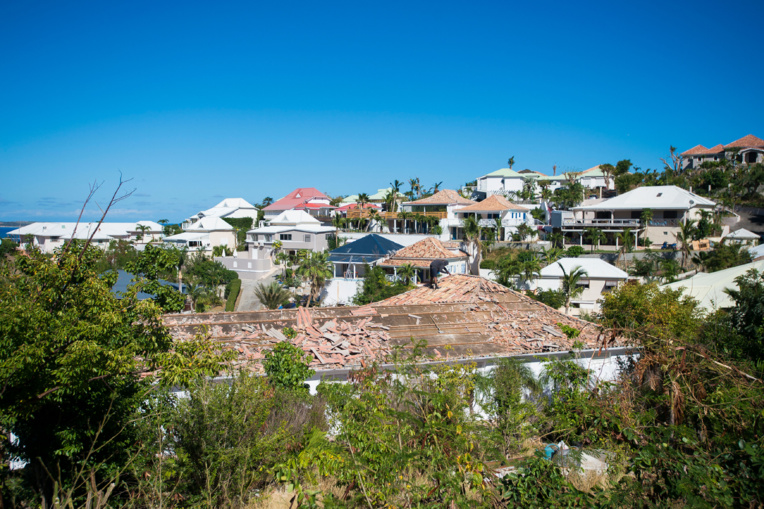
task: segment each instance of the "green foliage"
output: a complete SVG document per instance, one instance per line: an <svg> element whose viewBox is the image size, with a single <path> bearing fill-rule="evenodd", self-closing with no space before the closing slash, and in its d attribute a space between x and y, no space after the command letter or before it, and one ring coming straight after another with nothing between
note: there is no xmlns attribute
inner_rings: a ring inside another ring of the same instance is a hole
<svg viewBox="0 0 764 509"><path fill-rule="evenodd" d="M326 280L333 276L333 265L329 260L329 256L328 252L305 252L298 262L297 275L310 284L310 292L308 304L317 300Z"/></svg>
<svg viewBox="0 0 764 509"><path fill-rule="evenodd" d="M297 335L297 331L291 327L283 327L282 332L288 340L289 339L294 339Z"/></svg>
<svg viewBox="0 0 764 509"><path fill-rule="evenodd" d="M201 380L190 388L189 397L178 401L177 408L169 410L170 439L176 454L174 464L169 465L191 506L230 507L246 505L256 488L264 486L269 480L269 470L278 463L287 460L295 449L302 449L312 429L325 429L322 402L298 394L275 389L262 377L241 373L228 384Z"/></svg>
<svg viewBox="0 0 764 509"><path fill-rule="evenodd" d="M528 294L535 299L555 309L559 309L565 306L566 296L562 290L554 290L550 289L548 290L537 291L534 295L533 293Z"/></svg>
<svg viewBox="0 0 764 509"><path fill-rule="evenodd" d="M233 226L236 231L238 245L240 250L246 246L246 235L247 231L251 230L253 226L253 218L249 217L245 217L241 218L223 218L224 221Z"/></svg>
<svg viewBox="0 0 764 509"><path fill-rule="evenodd" d="M359 305L363 305L380 301L399 294L408 290L412 287L400 281L393 283L387 280L386 274L382 268L377 266L373 267L366 265L364 267L364 276L361 289L354 298L354 304Z"/></svg>
<svg viewBox="0 0 764 509"><path fill-rule="evenodd" d="M601 310L603 324L631 337L640 337L643 342L674 338L690 339L696 337L701 323L696 303L693 299L683 296L681 290L661 289L655 283L643 284L630 283L619 287L611 293L605 295Z"/></svg>
<svg viewBox="0 0 764 509"><path fill-rule="evenodd" d="M167 372L160 372L160 380L170 383L193 376L196 367L207 373L219 365L220 359L203 339L175 346L161 321L162 309L152 300L138 301L137 294L142 285L131 286L119 299L109 290L117 276L112 271L100 277L95 267L102 254L99 249L73 243L49 258L35 251L0 266L0 338L0 384L5 388L0 395L0 427L18 436L18 442L10 445L11 455L29 462L24 480L39 495L51 496L54 478L60 488L72 486L79 474L92 472L94 483L99 484L104 477L111 478L125 468L135 444L134 430L130 425L143 403L152 378L142 380L139 375L167 365ZM147 272L157 267L145 265ZM53 479L47 471L58 473Z"/></svg>
<svg viewBox="0 0 764 509"><path fill-rule="evenodd" d="M702 252L698 252L691 261L707 272L713 272L740 265L750 263L752 259L750 252L740 244L723 242L710 251Z"/></svg>
<svg viewBox="0 0 764 509"><path fill-rule="evenodd" d="M580 256L585 253L585 251L583 247L579 246L571 246L566 250L565 255L567 257L572 257L576 258Z"/></svg>
<svg viewBox="0 0 764 509"><path fill-rule="evenodd" d="M399 364L396 377L379 373L374 367L358 373L352 385L320 385L320 392L325 395L337 423L337 433L332 443L327 443L318 451L307 451L300 456L300 465L315 465L322 475L330 475L333 481L345 494L345 500L330 499L332 504L353 507L364 505L375 507L409 504L413 506L465 506L479 504L489 488L484 479L485 468L478 445L480 428L468 410L468 397L474 387L475 373L472 367L454 366L437 368L435 379L426 371L410 363Z"/></svg>
<svg viewBox="0 0 764 509"><path fill-rule="evenodd" d="M518 507L538 509L552 508L597 507L604 504L608 500L590 493L579 491L573 485L554 463L539 457L533 457L523 462L516 473L508 475L501 479L499 488L502 502L507 507Z"/></svg>
<svg viewBox="0 0 764 509"><path fill-rule="evenodd" d="M16 249L18 248L18 244L7 238L3 238L0 244L0 261L8 255L15 253Z"/></svg>
<svg viewBox="0 0 764 509"><path fill-rule="evenodd" d="M268 284L258 283L254 290L255 295L262 304L268 309L277 309L281 306L286 305L292 297L291 293L278 283L274 281Z"/></svg>
<svg viewBox="0 0 764 509"><path fill-rule="evenodd" d="M569 339L573 339L577 338L580 334L581 330L567 325L562 323L557 323L558 326L567 337Z"/></svg>
<svg viewBox="0 0 764 509"><path fill-rule="evenodd" d="M226 290L227 298L226 302L225 309L228 312L234 311L236 301L240 292L241 286L241 280L237 278L232 281L227 285Z"/></svg>
<svg viewBox="0 0 764 509"><path fill-rule="evenodd" d="M148 244L145 249L136 260L126 262L125 269L136 276L141 291L153 295L156 303L166 312L177 312L183 310L184 298L178 291L169 286L161 284L159 280L164 274L171 273L177 265L178 255L177 250L169 250Z"/></svg>
<svg viewBox="0 0 764 509"><path fill-rule="evenodd" d="M299 348L286 341L282 341L275 346L272 351L267 353L263 365L270 383L275 387L291 390L301 389L305 388L305 381L316 372L308 367L312 359L310 355L306 354Z"/></svg>

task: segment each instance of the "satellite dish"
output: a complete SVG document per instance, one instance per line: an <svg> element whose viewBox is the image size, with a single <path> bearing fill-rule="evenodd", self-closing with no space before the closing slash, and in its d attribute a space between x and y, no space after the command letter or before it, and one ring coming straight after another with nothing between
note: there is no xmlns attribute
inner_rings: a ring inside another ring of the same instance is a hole
<svg viewBox="0 0 764 509"><path fill-rule="evenodd" d="M689 201L690 205L696 204L695 203L695 201L693 200L691 200Z"/></svg>

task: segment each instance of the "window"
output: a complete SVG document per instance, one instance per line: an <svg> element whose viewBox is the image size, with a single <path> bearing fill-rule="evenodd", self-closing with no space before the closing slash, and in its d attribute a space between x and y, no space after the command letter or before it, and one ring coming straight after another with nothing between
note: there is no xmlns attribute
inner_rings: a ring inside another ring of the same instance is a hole
<svg viewBox="0 0 764 509"><path fill-rule="evenodd" d="M304 237L304 242L307 243L311 242L311 235L307 234L305 234Z"/></svg>
<svg viewBox="0 0 764 509"><path fill-rule="evenodd" d="M663 218L666 219L676 219L677 217L677 211L675 210L667 210L663 212Z"/></svg>
<svg viewBox="0 0 764 509"><path fill-rule="evenodd" d="M281 241L291 241L292 239L292 235L290 234L281 234L280 233L279 238Z"/></svg>

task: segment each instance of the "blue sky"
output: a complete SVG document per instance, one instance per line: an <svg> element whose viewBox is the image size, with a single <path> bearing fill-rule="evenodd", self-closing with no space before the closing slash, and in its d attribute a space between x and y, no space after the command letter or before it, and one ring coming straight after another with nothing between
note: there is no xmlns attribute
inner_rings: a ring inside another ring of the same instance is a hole
<svg viewBox="0 0 764 509"><path fill-rule="evenodd" d="M426 185L442 182L452 188L505 165L514 154L517 169L575 171L628 157L641 168L659 168L671 144L685 150L697 144L728 143L749 133L764 137L764 103L760 100L764 71L757 56L764 45L756 22L764 13L764 3L759 1L705 2L189 2L78 2L7 0L0 5L0 220L74 220L91 181L105 182L96 202L107 201L122 172L136 192L110 215L111 220L161 219L180 220L227 197L242 197L254 203L266 196L281 197L297 186L313 186L332 195L374 192L394 179L417 177Z"/></svg>

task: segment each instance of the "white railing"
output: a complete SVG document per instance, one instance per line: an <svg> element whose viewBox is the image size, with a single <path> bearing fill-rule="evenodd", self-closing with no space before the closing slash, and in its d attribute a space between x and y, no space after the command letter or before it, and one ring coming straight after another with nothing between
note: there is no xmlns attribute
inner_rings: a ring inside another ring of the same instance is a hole
<svg viewBox="0 0 764 509"><path fill-rule="evenodd" d="M501 227L510 227L517 226L525 222L525 221L520 218L506 218L501 220ZM485 228L495 228L497 222L493 219L479 219L478 222L479 226ZM446 224L450 227L454 226L457 227L463 227L464 219L448 219ZM537 224L543 224L542 222Z"/></svg>
<svg viewBox="0 0 764 509"><path fill-rule="evenodd" d="M567 219L563 220L563 226L586 227L620 227L639 228L641 220L637 219L584 219L579 219L581 220L573 219Z"/></svg>

